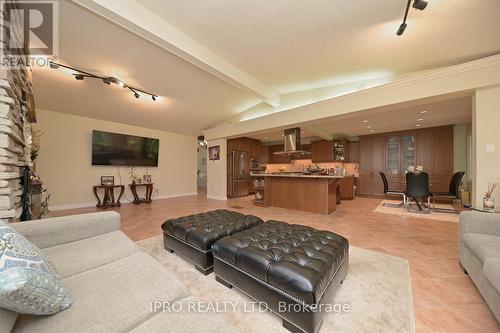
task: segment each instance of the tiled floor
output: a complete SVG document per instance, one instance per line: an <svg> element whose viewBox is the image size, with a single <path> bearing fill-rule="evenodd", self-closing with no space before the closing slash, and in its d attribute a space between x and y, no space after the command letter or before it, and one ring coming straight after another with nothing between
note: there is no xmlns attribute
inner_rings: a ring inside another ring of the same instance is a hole
<svg viewBox="0 0 500 333"><path fill-rule="evenodd" d="M135 240L145 239L161 233L160 226L165 219L220 208L234 209L243 213L253 214L265 219L274 219L311 226L339 233L349 239L352 245L405 258L410 261L414 308L417 328L417 332L500 332L500 326L496 321L468 276L464 274L458 263L458 224L454 223L377 213L373 212L381 200L368 198L358 198L353 201L343 201L338 210L329 216L325 216L277 208L265 208L253 206L248 198L230 200L226 202L207 199L202 195L188 197L160 200L138 206L126 204L116 210L121 213L123 230L128 236ZM52 212L52 216L56 216L96 211L95 207L65 211Z"/></svg>

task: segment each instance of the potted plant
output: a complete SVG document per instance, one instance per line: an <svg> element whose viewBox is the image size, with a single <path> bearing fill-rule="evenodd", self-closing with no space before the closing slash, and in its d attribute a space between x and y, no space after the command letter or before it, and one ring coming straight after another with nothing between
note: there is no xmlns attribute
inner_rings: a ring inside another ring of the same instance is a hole
<svg viewBox="0 0 500 333"><path fill-rule="evenodd" d="M492 196L497 184L495 183L491 183L493 184L488 184L488 190L485 195L483 199L483 209L488 212L494 212L495 210L495 202L493 197Z"/></svg>

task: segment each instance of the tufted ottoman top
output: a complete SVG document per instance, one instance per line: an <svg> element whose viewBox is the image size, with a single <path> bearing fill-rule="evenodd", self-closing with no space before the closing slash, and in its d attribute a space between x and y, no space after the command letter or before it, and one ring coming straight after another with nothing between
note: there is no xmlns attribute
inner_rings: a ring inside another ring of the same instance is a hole
<svg viewBox="0 0 500 333"><path fill-rule="evenodd" d="M168 220L162 224L162 228L163 232L171 235L201 250L206 251L210 250L213 243L221 238L262 223L261 219L255 216L243 214L226 210L217 210Z"/></svg>
<svg viewBox="0 0 500 333"><path fill-rule="evenodd" d="M222 239L214 244L212 249L214 257L233 266L300 301L310 305L317 304L339 268L348 254L348 240L341 236L327 231L320 231L310 227L289 224L277 221L268 221L252 228Z"/></svg>

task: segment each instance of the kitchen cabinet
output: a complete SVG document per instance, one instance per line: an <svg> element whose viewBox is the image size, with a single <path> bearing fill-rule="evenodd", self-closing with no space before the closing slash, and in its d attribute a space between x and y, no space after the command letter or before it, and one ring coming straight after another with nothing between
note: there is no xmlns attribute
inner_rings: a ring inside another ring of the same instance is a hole
<svg viewBox="0 0 500 333"><path fill-rule="evenodd" d="M284 151L284 146L285 145L281 144L280 145L276 145L268 146L268 163L271 164L290 164L291 162L291 156L287 155L279 155L273 154L276 152L280 152Z"/></svg>
<svg viewBox="0 0 500 333"><path fill-rule="evenodd" d="M333 160L336 162L349 162L350 160L350 142L346 140L335 140L334 143L333 156Z"/></svg>
<svg viewBox="0 0 500 333"><path fill-rule="evenodd" d="M387 175L389 190L406 190L405 177L408 166L422 165L429 176L431 187L431 192L447 191L453 172L453 130L451 126L442 126L433 128L410 131L405 131L361 136L359 144L359 178L358 182L359 194L364 195L383 195L383 182L378 172L382 171Z"/></svg>
<svg viewBox="0 0 500 333"><path fill-rule="evenodd" d="M359 142L351 142L350 145L350 155L349 162L354 163L359 163L359 159L360 155L359 150L360 145Z"/></svg>
<svg viewBox="0 0 500 333"><path fill-rule="evenodd" d="M354 188L353 190L354 185L355 177L351 175L352 176L346 176L339 181L341 197L342 200L350 200L354 199Z"/></svg>
<svg viewBox="0 0 500 333"><path fill-rule="evenodd" d="M312 162L317 163L334 162L334 142L331 140L318 140L311 143Z"/></svg>

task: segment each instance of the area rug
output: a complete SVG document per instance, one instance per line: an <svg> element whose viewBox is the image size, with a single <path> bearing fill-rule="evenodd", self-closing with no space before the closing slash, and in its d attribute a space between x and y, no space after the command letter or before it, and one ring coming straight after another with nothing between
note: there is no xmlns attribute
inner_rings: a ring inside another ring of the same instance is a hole
<svg viewBox="0 0 500 333"><path fill-rule="evenodd" d="M343 284L337 293L334 303L340 306L349 305L349 311L335 311L326 315L320 333L333 332L385 332L415 332L415 324L413 312L409 263L405 259L350 246L350 255L349 272ZM178 255L169 253L164 250L161 235L144 240L138 241L138 245L141 250L151 255L176 276L188 287L192 295L205 302L237 302L241 304L249 304L249 307L242 306L222 314L228 322L232 323L242 333L264 332L283 333L289 332L282 327L282 320L268 311L247 311L251 308L252 300L234 288L228 289L216 281L213 274L206 276L201 274L188 262Z"/></svg>
<svg viewBox="0 0 500 333"><path fill-rule="evenodd" d="M410 217L417 218L430 219L443 221L457 223L459 222L459 214L436 212L433 211L429 214L413 212L408 211L406 208L398 207L387 207L382 205L385 203L394 204L398 204L402 201L387 200L383 200L376 208L373 212L379 213ZM436 208L449 209L453 209L453 206L448 204L436 204Z"/></svg>

